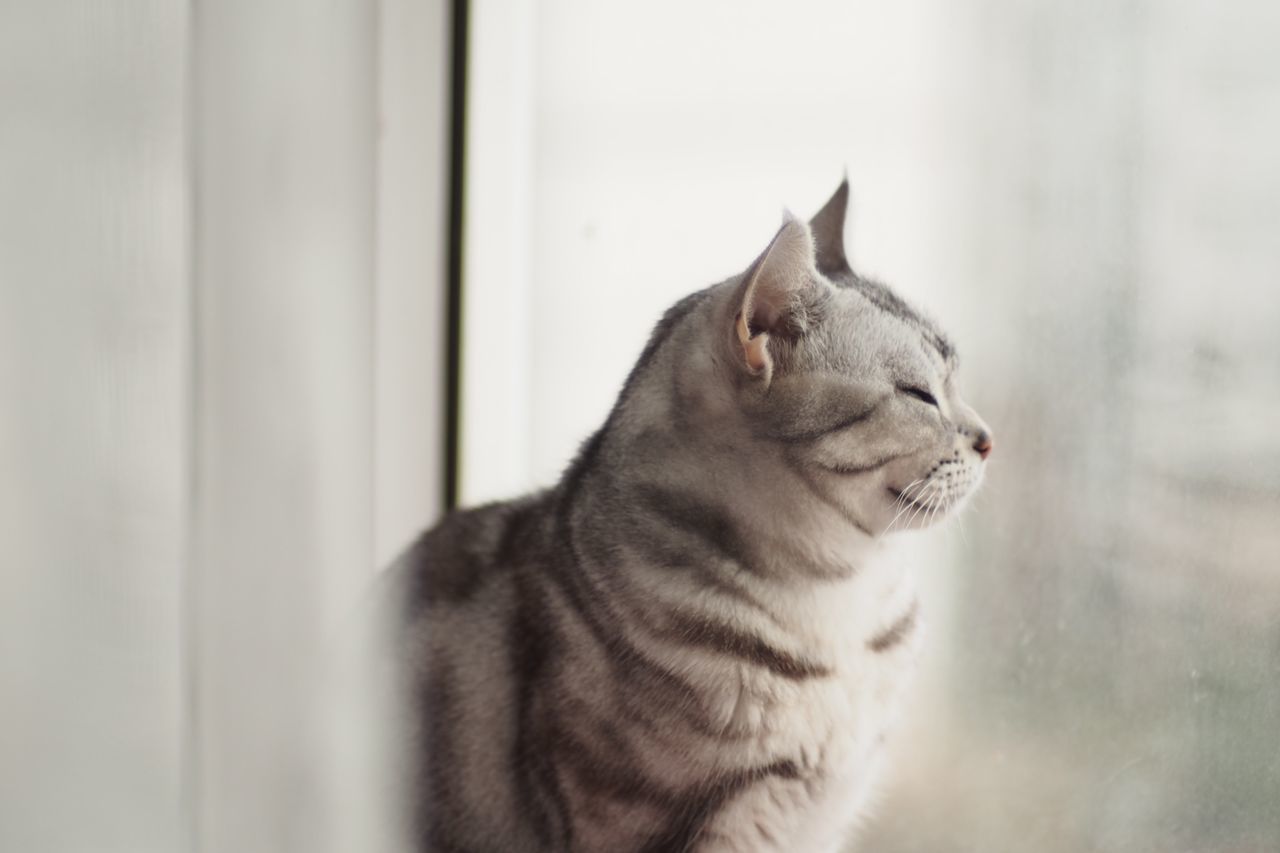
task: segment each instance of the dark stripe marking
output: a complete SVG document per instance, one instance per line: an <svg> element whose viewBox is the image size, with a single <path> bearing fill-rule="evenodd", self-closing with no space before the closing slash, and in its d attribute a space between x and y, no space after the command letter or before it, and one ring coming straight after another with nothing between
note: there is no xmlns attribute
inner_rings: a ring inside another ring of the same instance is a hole
<svg viewBox="0 0 1280 853"><path fill-rule="evenodd" d="M770 777L794 780L801 777L799 766L792 760L782 760L766 766L738 772L701 787L702 791L691 791L687 796L686 805L678 809L665 829L653 837L641 853L672 853L692 850L702 837L706 827L721 807L732 797L754 783Z"/></svg>
<svg viewBox="0 0 1280 853"><path fill-rule="evenodd" d="M957 357L955 347L930 320L920 314L908 303L882 283L850 272L829 276L833 283L840 287L855 290L868 300L873 306L917 329L945 360L953 363Z"/></svg>
<svg viewBox="0 0 1280 853"><path fill-rule="evenodd" d="M910 635L917 625L919 606L919 599L914 599L907 612L896 621L888 628L867 641L867 646L872 652L883 653L899 645Z"/></svg>
<svg viewBox="0 0 1280 853"><path fill-rule="evenodd" d="M445 661L434 664L428 676L418 687L417 707L422 709L427 748L417 752L414 783L418 787L417 794L426 805L413 812L414 828L422 849L452 850L456 847L449 830L461 810L453 795L457 787L452 784L458 757L454 748L454 728L456 724L454 676L451 668Z"/></svg>
<svg viewBox="0 0 1280 853"><path fill-rule="evenodd" d="M712 551L749 572L753 572L753 560L750 549L738 534L736 524L727 513L707 504L692 494L652 485L641 485L636 490L636 497L643 508Z"/></svg>
<svg viewBox="0 0 1280 853"><path fill-rule="evenodd" d="M872 472L908 455L909 454L894 454L887 457L883 457L871 463L858 466L852 466L821 464L823 468L832 473L844 475L858 475Z"/></svg>
<svg viewBox="0 0 1280 853"><path fill-rule="evenodd" d="M512 749L512 765L521 781L517 787L520 810L545 846L551 846L558 837L562 849L572 849L572 825L568 801L556 775L547 744L553 733L544 714L537 714L538 688L547 676L554 641L548 621L539 618L539 614L546 612L546 599L521 575L515 577L518 604L512 615L506 640L510 651L512 672L516 680L517 732Z"/></svg>
<svg viewBox="0 0 1280 853"><path fill-rule="evenodd" d="M867 420L880 408L880 401L878 401L868 409L847 417L832 424L801 432L775 436L774 440L786 444L802 444L811 443L833 434L839 433Z"/></svg>
<svg viewBox="0 0 1280 853"><path fill-rule="evenodd" d="M698 732L715 734L718 730L702 711L701 698L693 685L677 674L653 660L628 640L620 628L622 623L607 605L599 600L588 603L579 567L571 572L562 569L548 573L563 591L570 606L595 639L602 650L620 688L632 688L654 700L650 704L681 715L685 722ZM667 697L664 701L654 699L654 693Z"/></svg>
<svg viewBox="0 0 1280 853"><path fill-rule="evenodd" d="M546 574L564 594L571 607L596 640L620 685L652 694L659 692L667 696L667 701L654 703L663 709L679 714L695 731L714 735L719 731L703 710L700 694L688 681L654 661L628 640L620 629L622 622L587 580L572 521L572 500L599 448L602 436L602 431L590 440L563 483L564 492L557 507L555 537L558 547L556 556L546 567Z"/></svg>
<svg viewBox="0 0 1280 853"><path fill-rule="evenodd" d="M798 464L794 466L799 477L814 496L834 510L847 522L869 537L873 536L872 532L856 517L845 507L825 493L818 484L814 482L809 471ZM836 577L847 577L853 575L853 570L842 574L837 574Z"/></svg>
<svg viewBox="0 0 1280 853"><path fill-rule="evenodd" d="M638 767L638 762L625 750L604 754L576 735L570 726L561 726L558 757L581 786L592 796L603 796L615 801L644 803L667 809L676 808L683 800L682 792L666 789L644 775Z"/></svg>
<svg viewBox="0 0 1280 853"><path fill-rule="evenodd" d="M652 485L638 486L641 506L669 524L672 528L685 531L693 538L718 552L724 558L737 563L746 573L759 576L778 574L771 565L761 566L753 555L753 551L739 534L737 525L730 515L702 501L695 495ZM805 576L827 580L844 578L850 575L847 566L831 566L817 563L779 541L771 546L776 555L774 563L790 567L798 567Z"/></svg>
<svg viewBox="0 0 1280 853"><path fill-rule="evenodd" d="M807 661L773 646L760 636L739 631L731 626L693 614L676 612L669 615L669 625L659 633L682 643L712 650L770 670L781 677L796 680L830 677L833 673L831 669L823 665Z"/></svg>
<svg viewBox="0 0 1280 853"><path fill-rule="evenodd" d="M635 514L624 520L629 524L628 548L650 567L684 575L692 579L702 589L711 594L730 598L740 605L750 608L774 624L781 626L778 616L747 589L734 580L732 574L743 570L740 564L732 560L716 561L699 558L662 535L644 527L642 514ZM665 527L663 533L670 532Z"/></svg>

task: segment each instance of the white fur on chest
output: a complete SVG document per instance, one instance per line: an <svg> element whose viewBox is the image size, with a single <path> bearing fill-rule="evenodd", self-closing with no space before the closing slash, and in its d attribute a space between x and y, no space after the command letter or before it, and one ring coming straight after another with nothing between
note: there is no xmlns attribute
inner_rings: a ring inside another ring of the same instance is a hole
<svg viewBox="0 0 1280 853"><path fill-rule="evenodd" d="M738 695L733 701L731 728L745 736L739 761L761 767L776 761L793 761L800 770L796 779L770 777L745 790L718 818L700 849L711 851L838 851L865 808L883 761L885 736L899 717L901 700L915 667L920 632L915 630L890 647L878 652L868 643L914 607L915 591L907 572L888 561L871 565L848 582L779 602L804 638L804 645L833 664L834 676L793 682L748 666L741 669Z"/></svg>

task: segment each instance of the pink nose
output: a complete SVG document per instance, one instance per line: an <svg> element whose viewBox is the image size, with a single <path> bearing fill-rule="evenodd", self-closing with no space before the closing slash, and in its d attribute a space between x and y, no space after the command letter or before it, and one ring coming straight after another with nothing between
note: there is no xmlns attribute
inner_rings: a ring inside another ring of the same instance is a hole
<svg viewBox="0 0 1280 853"><path fill-rule="evenodd" d="M984 430L979 432L975 439L973 446L980 456L984 460L989 456L993 448L993 440L991 434Z"/></svg>

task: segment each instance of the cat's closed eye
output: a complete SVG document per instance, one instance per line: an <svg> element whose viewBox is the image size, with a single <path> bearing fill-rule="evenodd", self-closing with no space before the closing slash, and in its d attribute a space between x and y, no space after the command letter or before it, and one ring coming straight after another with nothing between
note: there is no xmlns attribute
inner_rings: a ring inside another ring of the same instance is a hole
<svg viewBox="0 0 1280 853"><path fill-rule="evenodd" d="M907 395L918 399L931 406L938 407L938 402L936 398L926 390L913 386L899 386L898 390Z"/></svg>

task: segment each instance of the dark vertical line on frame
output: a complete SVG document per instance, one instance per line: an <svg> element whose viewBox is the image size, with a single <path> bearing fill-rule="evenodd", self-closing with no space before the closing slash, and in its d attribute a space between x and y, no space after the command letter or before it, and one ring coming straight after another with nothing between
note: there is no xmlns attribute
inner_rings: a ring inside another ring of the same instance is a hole
<svg viewBox="0 0 1280 853"><path fill-rule="evenodd" d="M459 487L459 464L460 458L462 333L465 170L469 0L452 0L451 9L450 132L449 147L448 253L446 290L446 324L444 462L443 504L446 511L457 506Z"/></svg>

